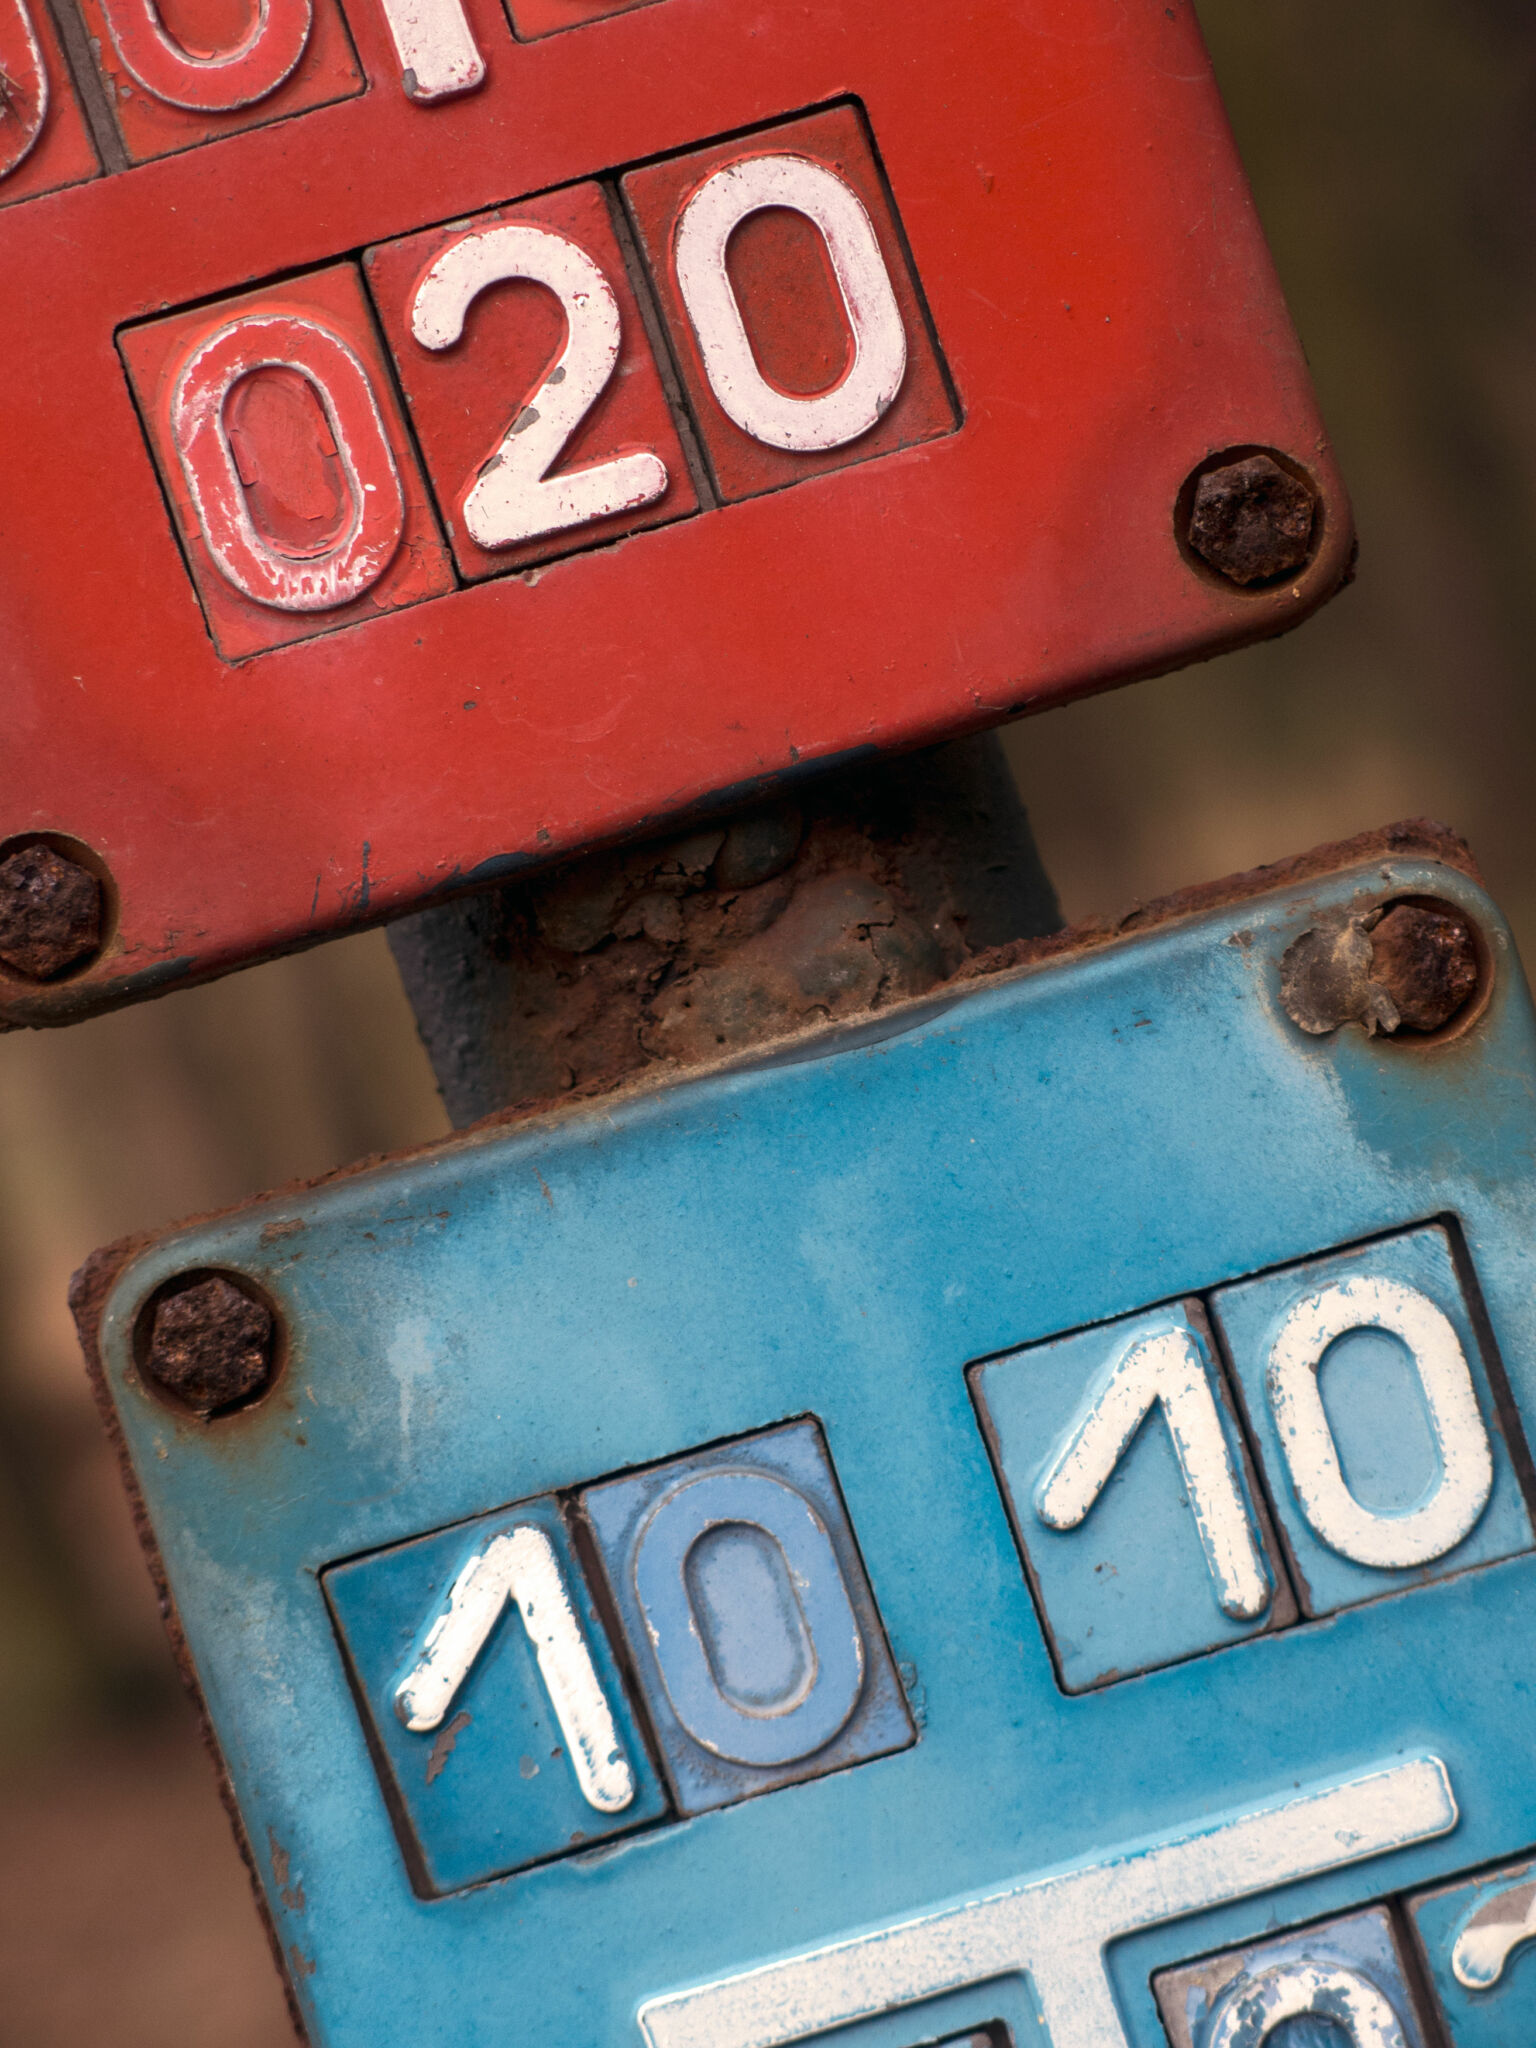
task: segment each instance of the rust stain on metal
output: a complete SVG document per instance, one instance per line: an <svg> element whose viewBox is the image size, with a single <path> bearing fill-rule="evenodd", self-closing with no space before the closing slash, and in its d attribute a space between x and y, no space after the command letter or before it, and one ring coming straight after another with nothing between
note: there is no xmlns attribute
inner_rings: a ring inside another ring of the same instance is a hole
<svg viewBox="0 0 1536 2048"><path fill-rule="evenodd" d="M1266 453L1255 453L1207 470L1196 481L1185 534L1189 547L1227 580L1241 587L1272 582L1303 567L1311 554L1318 509L1317 493L1309 483Z"/></svg>
<svg viewBox="0 0 1536 2048"><path fill-rule="evenodd" d="M1462 1011L1478 989L1480 973L1477 943L1467 920L1450 906L1401 901L1373 907L1342 922L1317 926L1301 934L1286 951L1281 964L1281 1001L1294 1024L1311 1035L1325 1035L1354 1022L1370 1035L1425 1034L1440 1031Z"/></svg>
<svg viewBox="0 0 1536 2048"><path fill-rule="evenodd" d="M160 1296L152 1306L149 1339L142 1365L147 1377L195 1412L205 1417L250 1399L265 1386L271 1375L276 1339L276 1321L270 1309L219 1275L214 1275Z"/></svg>
<svg viewBox="0 0 1536 2048"><path fill-rule="evenodd" d="M0 964L29 979L45 982L66 972L101 950L103 923L102 884L84 866L44 841L17 846L0 864Z"/></svg>
<svg viewBox="0 0 1536 2048"><path fill-rule="evenodd" d="M445 1768L454 1749L459 1735L470 1725L471 1717L467 1711L460 1711L439 1732L431 1748L426 1767L426 1783L432 1784Z"/></svg>
<svg viewBox="0 0 1536 2048"><path fill-rule="evenodd" d="M1479 980L1478 952L1474 936L1465 919L1450 909L1405 902L1391 906L1371 933L1374 979L1387 989L1399 1013L1400 1028L1421 1032L1438 1031L1460 1012L1475 993Z"/></svg>

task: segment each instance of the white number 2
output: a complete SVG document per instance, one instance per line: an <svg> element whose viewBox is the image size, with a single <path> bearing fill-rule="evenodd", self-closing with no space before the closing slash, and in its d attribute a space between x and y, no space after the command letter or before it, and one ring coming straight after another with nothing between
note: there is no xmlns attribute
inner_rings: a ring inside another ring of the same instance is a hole
<svg viewBox="0 0 1536 2048"><path fill-rule="evenodd" d="M528 224L503 224L466 233L435 260L417 288L410 317L414 339L426 349L444 350L459 340L469 307L480 293L498 282L525 279L544 285L559 298L568 325L564 351L532 399L521 409L464 500L463 515L468 534L482 548L504 547L646 504L661 496L668 484L667 467L653 451L633 452L551 478L549 470L612 376L620 351L621 315L612 289L592 259L567 237Z"/></svg>

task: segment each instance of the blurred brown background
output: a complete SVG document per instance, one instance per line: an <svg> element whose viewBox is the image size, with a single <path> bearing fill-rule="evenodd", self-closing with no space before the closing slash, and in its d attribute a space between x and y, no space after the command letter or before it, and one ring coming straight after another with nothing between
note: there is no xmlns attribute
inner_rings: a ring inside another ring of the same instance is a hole
<svg viewBox="0 0 1536 2048"><path fill-rule="evenodd" d="M1363 552L1357 585L1292 638L1015 727L1008 745L1069 918L1280 856L1405 815L1428 812L1462 829L1536 960L1536 825L1529 788L1536 594L1536 285L1536 10L1522 0L1202 0L1201 10L1242 148L1355 500ZM292 2039L245 1884L172 1668L63 1308L69 1272L99 1242L446 1128L382 935L372 934L66 1032L0 1040L0 2041L40 2048L274 2048Z"/></svg>

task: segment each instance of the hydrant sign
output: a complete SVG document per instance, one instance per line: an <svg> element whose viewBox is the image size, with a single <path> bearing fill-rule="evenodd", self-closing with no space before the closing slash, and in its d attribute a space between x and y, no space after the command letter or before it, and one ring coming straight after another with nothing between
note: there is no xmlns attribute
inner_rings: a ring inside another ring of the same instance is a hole
<svg viewBox="0 0 1536 2048"><path fill-rule="evenodd" d="M784 1060L474 1134L97 1258L75 1293L295 2002L313 2048L787 2048L808 2040L897 2048L968 2038L1006 2048L1246 2048L1299 2017L1359 2048L1504 2048L1536 2038L1536 1531L1534 1527L1536 1022L1505 925L1450 852L1400 837L1203 903L880 1019L883 1036L823 1034ZM1427 939L1392 992L1374 980L1392 917ZM1434 1016L1413 1007L1427 974L1447 997Z"/></svg>
<svg viewBox="0 0 1536 2048"><path fill-rule="evenodd" d="M254 17L230 0L0 0L0 245L12 286L1 309L0 872L16 904L0 920L0 1018L57 1022L430 901L856 751L923 743L1277 631L1329 595L1347 570L1350 520L1187 0L983 0L959 12L897 0L766 1L748 12L703 0L271 0Z"/></svg>

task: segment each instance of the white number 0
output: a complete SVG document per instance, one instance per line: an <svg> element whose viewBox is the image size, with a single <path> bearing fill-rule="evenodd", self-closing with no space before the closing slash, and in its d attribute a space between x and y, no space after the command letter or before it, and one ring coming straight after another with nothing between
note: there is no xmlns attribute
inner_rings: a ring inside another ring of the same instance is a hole
<svg viewBox="0 0 1536 2048"><path fill-rule="evenodd" d="M870 216L855 191L827 166L798 156L772 155L736 162L714 173L690 199L679 220L674 248L679 287L694 327L711 389L724 412L742 430L768 446L807 454L846 445L873 426L892 405L906 373L907 345L900 311ZM798 212L818 229L825 244L854 341L853 361L843 377L826 391L809 395L789 394L769 384L757 364L725 263L731 233L748 215L773 207Z"/></svg>
<svg viewBox="0 0 1536 2048"><path fill-rule="evenodd" d="M664 462L652 451L634 452L552 478L547 473L612 376L619 352L621 329L618 305L610 285L590 257L563 235L531 225L507 224L468 233L445 249L422 279L413 302L411 322L414 339L427 349L444 350L459 340L468 309L478 295L496 282L526 279L544 285L559 298L567 320L566 348L538 391L519 412L464 501L464 521L471 538L483 548L503 547L651 502L665 491L669 478Z"/></svg>

